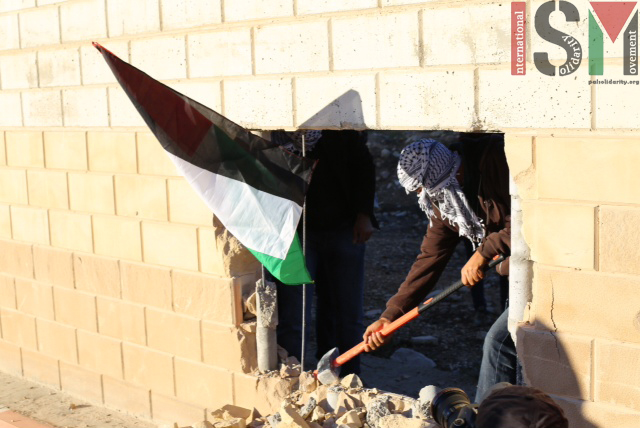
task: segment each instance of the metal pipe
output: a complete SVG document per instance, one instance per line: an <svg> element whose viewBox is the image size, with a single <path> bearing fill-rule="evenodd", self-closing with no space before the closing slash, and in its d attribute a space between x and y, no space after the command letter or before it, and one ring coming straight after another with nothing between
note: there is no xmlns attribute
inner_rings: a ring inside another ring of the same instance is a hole
<svg viewBox="0 0 640 428"><path fill-rule="evenodd" d="M265 281L264 268L262 266L262 278L256 282L257 326L256 331L257 353L258 367L261 372L265 372L277 369L278 362L277 347L277 337L276 330L278 321L277 291L275 282Z"/></svg>

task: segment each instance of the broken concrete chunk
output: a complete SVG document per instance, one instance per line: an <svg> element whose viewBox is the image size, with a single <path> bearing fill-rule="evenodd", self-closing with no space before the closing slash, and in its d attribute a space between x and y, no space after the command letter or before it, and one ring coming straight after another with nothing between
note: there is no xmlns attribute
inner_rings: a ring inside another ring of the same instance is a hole
<svg viewBox="0 0 640 428"><path fill-rule="evenodd" d="M202 421L193 425L193 428L214 428L214 426L211 422L207 421Z"/></svg>
<svg viewBox="0 0 640 428"><path fill-rule="evenodd" d="M336 421L335 417L330 417L326 419L325 420L322 426L324 427L322 428L336 428Z"/></svg>
<svg viewBox="0 0 640 428"><path fill-rule="evenodd" d="M282 378L286 378L297 377L300 375L300 370L299 366L292 365L288 364L283 364L280 369L280 375Z"/></svg>
<svg viewBox="0 0 640 428"><path fill-rule="evenodd" d="M229 419L218 422L215 422L214 427L217 428L246 428L246 422L244 419L240 418L231 418L233 419Z"/></svg>
<svg viewBox="0 0 640 428"><path fill-rule="evenodd" d="M245 305L245 311L254 316L256 316L258 312L257 309L257 294L258 293L254 292L244 301Z"/></svg>
<svg viewBox="0 0 640 428"><path fill-rule="evenodd" d="M308 393L312 392L317 389L317 381L311 372L301 372L299 379L299 389L303 392Z"/></svg>
<svg viewBox="0 0 640 428"><path fill-rule="evenodd" d="M296 409L293 405L289 404L283 404L280 411L281 423L286 424L286 426L293 427L308 428L308 424L306 422L298 413Z"/></svg>
<svg viewBox="0 0 640 428"><path fill-rule="evenodd" d="M367 413L366 421L370 426L374 427L378 427L378 421L383 417L387 416L391 414L389 407L389 396L381 396L369 402L366 407Z"/></svg>
<svg viewBox="0 0 640 428"><path fill-rule="evenodd" d="M280 413L276 413L274 414L266 417L267 421L271 427L275 428L281 423L282 419Z"/></svg>
<svg viewBox="0 0 640 428"><path fill-rule="evenodd" d="M299 367L300 363L299 360L295 357L294 356L290 356L286 359L285 363L289 365L295 366L298 365Z"/></svg>
<svg viewBox="0 0 640 428"><path fill-rule="evenodd" d="M432 418L430 408L433 399L441 389L433 385L428 385L421 389L419 393L418 405L413 407L416 407L417 413L426 418Z"/></svg>
<svg viewBox="0 0 640 428"><path fill-rule="evenodd" d="M346 424L350 426L354 426L356 428L362 428L362 421L361 421L357 410L350 410L340 417L336 422L339 425Z"/></svg>
<svg viewBox="0 0 640 428"><path fill-rule="evenodd" d="M407 418L401 415L388 415L383 417L378 420L377 426L380 428L429 428L431 425L420 419L412 418Z"/></svg>
<svg viewBox="0 0 640 428"><path fill-rule="evenodd" d="M326 414L325 410L321 407L320 406L316 406L316 407L313 411L310 418L311 422L321 423L325 420L325 416Z"/></svg>
<svg viewBox="0 0 640 428"><path fill-rule="evenodd" d="M312 413L317 406L317 403L315 399L316 398L310 397L309 402L298 411L298 412L303 419L307 419Z"/></svg>
<svg viewBox="0 0 640 428"><path fill-rule="evenodd" d="M278 345L277 351L278 357L281 362L286 362L286 361L288 357L288 353L285 349Z"/></svg>
<svg viewBox="0 0 640 428"><path fill-rule="evenodd" d="M338 403L338 399L340 395L345 389L340 385L335 385L328 388L326 395L326 399L330 409L325 409L332 411L337 409Z"/></svg>
<svg viewBox="0 0 640 428"><path fill-rule="evenodd" d="M343 387L348 388L362 388L363 384L360 378L355 374L349 374L342 379L341 384Z"/></svg>

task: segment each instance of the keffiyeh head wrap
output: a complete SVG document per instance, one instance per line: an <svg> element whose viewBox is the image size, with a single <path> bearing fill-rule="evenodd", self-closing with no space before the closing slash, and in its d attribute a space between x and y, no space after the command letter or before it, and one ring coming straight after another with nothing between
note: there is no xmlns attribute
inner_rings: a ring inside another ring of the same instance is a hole
<svg viewBox="0 0 640 428"><path fill-rule="evenodd" d="M483 240L485 233L482 222L475 214L471 208L456 178L456 174L460 166L461 160L459 155L451 151L442 144L434 140L424 139L413 143L403 149L398 163L397 172L400 183L408 193L423 188L418 196L420 208L427 214L431 225L434 214L433 204L435 204L440 212L443 220L447 220L459 229L459 235L467 238L476 246Z"/></svg>
<svg viewBox="0 0 640 428"><path fill-rule="evenodd" d="M286 150L294 153L301 156L303 153L302 147L304 142L305 153L308 153L312 151L322 135L322 130L299 130L294 132L276 131L272 133L272 141L282 146Z"/></svg>

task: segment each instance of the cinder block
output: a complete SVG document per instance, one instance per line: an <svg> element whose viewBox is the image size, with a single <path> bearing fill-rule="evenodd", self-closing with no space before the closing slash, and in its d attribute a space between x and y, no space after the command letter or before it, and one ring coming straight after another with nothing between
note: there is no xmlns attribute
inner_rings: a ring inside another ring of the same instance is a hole
<svg viewBox="0 0 640 428"><path fill-rule="evenodd" d="M113 408L138 417L147 418L151 418L151 407L150 392L148 388L140 388L123 381L103 375L104 401L106 406Z"/></svg>
<svg viewBox="0 0 640 428"><path fill-rule="evenodd" d="M168 312L147 308L146 313L148 347L196 361L201 361L201 344L200 321L192 318Z"/></svg>
<svg viewBox="0 0 640 428"><path fill-rule="evenodd" d="M0 257L0 272L11 275L24 278L33 278L34 273L32 249L32 245L10 241L4 241L0 240L0 253L3 257Z"/></svg>
<svg viewBox="0 0 640 428"><path fill-rule="evenodd" d="M121 342L98 334L77 330L79 361L79 365L95 372L105 374L112 377L120 379L124 377L123 372Z"/></svg>
<svg viewBox="0 0 640 428"><path fill-rule="evenodd" d="M182 94L215 111L219 112L222 110L221 97L221 90L220 81L201 82L199 81L194 82L184 81L168 85L173 89Z"/></svg>
<svg viewBox="0 0 640 428"><path fill-rule="evenodd" d="M261 401L257 395L258 383L258 378L255 376L237 373L233 373L234 391L234 395L233 399L234 405L249 409L256 407L257 408L257 404ZM269 412L271 409L256 409L261 412Z"/></svg>
<svg viewBox="0 0 640 428"><path fill-rule="evenodd" d="M506 3L500 4L470 5L461 5L463 7L452 7L433 9L424 9L423 14L423 32L425 65L473 64L484 63L504 63L510 61L510 37L504 37L511 33L511 20L503 18L510 15L510 6Z"/></svg>
<svg viewBox="0 0 640 428"><path fill-rule="evenodd" d="M518 175L533 166L534 162L533 154L534 150L533 145L533 138L529 136L505 135L505 153L508 161L510 174L517 180Z"/></svg>
<svg viewBox="0 0 640 428"><path fill-rule="evenodd" d="M59 90L40 90L33 92L22 92L24 122L25 126L37 127L62 126L63 122L62 113L61 94ZM17 104L15 104L10 108L15 109Z"/></svg>
<svg viewBox="0 0 640 428"><path fill-rule="evenodd" d="M381 0L381 4L383 7L388 6L393 6L404 5L420 3L426 3L434 0L385 0Z"/></svg>
<svg viewBox="0 0 640 428"><path fill-rule="evenodd" d="M2 89L16 89L33 88L38 87L38 70L35 52L27 52L18 54L8 55L0 57L0 73L2 76ZM5 20L0 17L0 25ZM0 29L0 37L2 31Z"/></svg>
<svg viewBox="0 0 640 428"><path fill-rule="evenodd" d="M640 356L640 346L634 344L601 340L596 340L595 355L595 400L629 408L640 412L640 370L635 363Z"/></svg>
<svg viewBox="0 0 640 428"><path fill-rule="evenodd" d="M634 108L633 103L634 97L629 96L630 93L637 90L638 86L622 84L599 84L595 86L596 93L595 97L596 109L595 114L596 126L598 129L611 128L615 129L624 128L628 128L637 129L640 125L640 121L637 116L632 113ZM606 65L605 67L604 76L594 76L593 80L606 78L616 81L621 80L628 81L630 76L624 76L622 65ZM619 45L623 43L615 43Z"/></svg>
<svg viewBox="0 0 640 428"><path fill-rule="evenodd" d="M235 325L240 317L235 312L236 308L232 280L212 277L207 275L187 273L173 270L172 274L173 286L173 301L174 311L200 319Z"/></svg>
<svg viewBox="0 0 640 428"><path fill-rule="evenodd" d="M27 178L29 197L29 205L48 208L68 209L69 205L68 199L67 182L67 177L66 173L62 172L31 170L27 172Z"/></svg>
<svg viewBox="0 0 640 428"><path fill-rule="evenodd" d="M148 263L152 263L166 266L175 267L196 271L198 270L197 237L197 232L195 227L170 224L143 222L142 227L144 261Z"/></svg>
<svg viewBox="0 0 640 428"><path fill-rule="evenodd" d="M38 67L40 87L73 86L77 86L81 84L81 78L79 52L78 48L70 48L51 51L38 52ZM93 20L82 19L81 21L93 23Z"/></svg>
<svg viewBox="0 0 640 428"><path fill-rule="evenodd" d="M340 129L372 127L376 126L376 91L375 76L371 75L353 76L297 78L295 83L296 89L296 126L303 128L315 127Z"/></svg>
<svg viewBox="0 0 640 428"><path fill-rule="evenodd" d="M28 204L26 170L12 169L3 169L0 172L0 180L3 184L0 188L0 201L8 203Z"/></svg>
<svg viewBox="0 0 640 428"><path fill-rule="evenodd" d="M183 360L176 358L175 363L177 397L182 400L192 403L211 408L218 408L228 403L233 396L232 385L232 377L230 372L202 364Z"/></svg>
<svg viewBox="0 0 640 428"><path fill-rule="evenodd" d="M139 40L135 40L131 42L131 61L133 65L159 80L166 79L171 79L186 78L186 45L184 36L174 36L172 37L167 37Z"/></svg>
<svg viewBox="0 0 640 428"><path fill-rule="evenodd" d="M149 175L154 175L175 176L179 175L173 163L168 156L167 153L152 133L137 133L138 166L140 174Z"/></svg>
<svg viewBox="0 0 640 428"><path fill-rule="evenodd" d="M241 328L228 327L213 323L207 322L203 322L202 326L204 363L235 372L246 373L250 373L257 368L256 341L255 334L247 332ZM226 351L220 352L221 348Z"/></svg>
<svg viewBox="0 0 640 428"><path fill-rule="evenodd" d="M160 32L160 13L158 4L158 0L144 0L133 2L125 0L109 0L107 3L107 17L109 37L115 37L123 35L130 35L148 32Z"/></svg>
<svg viewBox="0 0 640 428"><path fill-rule="evenodd" d="M169 269L151 266L144 264L130 263L122 261L120 263L121 272L122 298L129 301L147 306L163 309L172 310L172 295L171 272Z"/></svg>
<svg viewBox="0 0 640 428"><path fill-rule="evenodd" d="M505 80L511 77L509 68L498 69L480 68L477 92L479 111L479 124L486 129L527 128L590 128L591 124L590 88L587 82L588 67L584 66L574 73L575 78L552 78L536 71L532 71L523 76L517 77L519 83L516 91L512 84L505 84ZM525 102L525 100L535 100L536 102Z"/></svg>
<svg viewBox="0 0 640 428"><path fill-rule="evenodd" d="M10 206L8 205L0 204L0 239L8 239L8 240L12 239L10 211Z"/></svg>
<svg viewBox="0 0 640 428"><path fill-rule="evenodd" d="M81 329L94 332L97 332L96 297L92 295L74 290L54 287L54 299L55 315L56 321Z"/></svg>
<svg viewBox="0 0 640 428"><path fill-rule="evenodd" d="M191 404L185 403L172 396L168 396L159 394L152 390L151 396L153 413L153 421L160 423L166 423L171 424L178 423L178 425L187 425L196 421L206 420L206 411L204 406L198 406Z"/></svg>
<svg viewBox="0 0 640 428"><path fill-rule="evenodd" d="M169 206L169 217L171 222L185 223L199 225L206 225L208 226L212 224L212 212L188 183L183 179L170 179L168 182Z"/></svg>
<svg viewBox="0 0 640 428"><path fill-rule="evenodd" d="M51 247L33 246L33 253L35 279L41 282L57 286L68 288L74 288L74 277L72 259L72 253L68 251L60 250Z"/></svg>
<svg viewBox="0 0 640 428"><path fill-rule="evenodd" d="M20 32L21 48L27 48L46 45L55 45L60 43L60 26L59 21L58 8L43 8L19 13L20 25Z"/></svg>
<svg viewBox="0 0 640 428"><path fill-rule="evenodd" d="M0 12L17 11L22 9L34 7L36 3L36 0L4 0L0 6Z"/></svg>
<svg viewBox="0 0 640 428"><path fill-rule="evenodd" d="M189 77L208 77L242 75L248 75L252 73L251 40L251 35L248 29L235 30L193 34L188 36L187 41L188 45Z"/></svg>
<svg viewBox="0 0 640 428"><path fill-rule="evenodd" d="M60 389L60 376L58 362L56 359L28 350L22 350L23 373L24 377L32 381L35 381L56 389Z"/></svg>
<svg viewBox="0 0 640 428"><path fill-rule="evenodd" d="M151 219L154 220L167 220L167 190L166 179L158 177L154 177L135 175L116 175L115 180L116 202L118 215Z"/></svg>
<svg viewBox="0 0 640 428"><path fill-rule="evenodd" d="M5 50L18 49L20 46L19 37L18 14L8 14L6 15L0 16L0 50Z"/></svg>
<svg viewBox="0 0 640 428"><path fill-rule="evenodd" d="M79 398L90 403L99 404L103 403L102 384L102 376L79 366L65 363L61 361L60 366L61 387L62 391Z"/></svg>
<svg viewBox="0 0 640 428"><path fill-rule="evenodd" d="M384 15L375 15L333 19L332 25L333 37L333 60L335 70L412 67L420 65L419 27L417 11Z"/></svg>
<svg viewBox="0 0 640 428"><path fill-rule="evenodd" d="M49 210L49 217L51 236L51 245L55 247L86 252L93 252L93 238L91 220L90 214L81 214L64 211L59 211Z"/></svg>
<svg viewBox="0 0 640 428"><path fill-rule="evenodd" d="M174 395L174 381L173 358L171 355L158 352L144 347L123 343L123 354L125 379L130 382L149 388L155 393Z"/></svg>
<svg viewBox="0 0 640 428"><path fill-rule="evenodd" d="M22 111L22 105L21 94L17 92L13 92L11 93L0 93L0 109L3 113L0 117L0 126L8 126L6 127L14 126L18 127L23 126Z"/></svg>
<svg viewBox="0 0 640 428"><path fill-rule="evenodd" d="M122 126L123 127L142 127L146 125L140 114L122 88L118 86L108 88L110 122L112 127Z"/></svg>
<svg viewBox="0 0 640 428"><path fill-rule="evenodd" d="M545 170L538 173L539 195L542 198L606 201L636 204L640 203L640 189L632 183L640 179L640 172L635 166L635 160L640 154L640 139L614 138L540 138L536 138L536 162ZM556 168L562 168L562 174L558 173ZM594 150L597 150L598 156L593 156Z"/></svg>
<svg viewBox="0 0 640 428"><path fill-rule="evenodd" d="M227 22L267 18L271 18L287 16L293 16L293 0L248 0L241 2L231 2L225 1L224 6L224 12L223 21Z"/></svg>
<svg viewBox="0 0 640 428"><path fill-rule="evenodd" d="M0 313L0 317L2 328L3 339L24 349L37 350L37 343L35 321L35 317L3 307Z"/></svg>
<svg viewBox="0 0 640 428"><path fill-rule="evenodd" d="M15 240L45 245L49 245L49 227L47 210L43 209L26 207L11 206L12 228L12 235Z"/></svg>
<svg viewBox="0 0 640 428"><path fill-rule="evenodd" d="M91 127L92 126L109 126L107 92L105 88L82 88L80 89L67 89L62 91L63 97L64 122L65 126Z"/></svg>
<svg viewBox="0 0 640 428"><path fill-rule="evenodd" d="M214 0L203 3L197 0L163 0L161 4L162 24L163 30L167 30L183 28L190 28L219 23L221 22L221 0Z"/></svg>
<svg viewBox="0 0 640 428"><path fill-rule="evenodd" d="M79 2L64 3L60 5L60 20L61 36L62 42L78 41L83 40L87 41L107 37L107 30L105 5L103 0L84 0Z"/></svg>
<svg viewBox="0 0 640 428"><path fill-rule="evenodd" d="M111 175L79 173L69 173L68 178L69 182L70 206L72 210L108 214L115 214L114 199L113 178Z"/></svg>
<svg viewBox="0 0 640 428"><path fill-rule="evenodd" d="M0 340L0 370L5 373L21 377L22 375L22 364L20 347L14 345L4 340Z"/></svg>
<svg viewBox="0 0 640 428"><path fill-rule="evenodd" d="M135 133L131 132L88 132L87 136L89 160L89 169L93 171L113 172L136 173L137 169L136 162L136 146Z"/></svg>
<svg viewBox="0 0 640 428"><path fill-rule="evenodd" d="M313 14L329 12L345 11L349 11L363 9L378 8L378 0L325 0L321 1L313 0L299 0L297 3L297 15Z"/></svg>
<svg viewBox="0 0 640 428"><path fill-rule="evenodd" d="M329 71L329 43L328 24L327 20L307 23L265 26L258 27L255 32L255 52L256 74L265 74L320 71Z"/></svg>
<svg viewBox="0 0 640 428"><path fill-rule="evenodd" d="M114 338L142 345L146 344L145 322L144 309L142 306L126 303L119 300L97 297L98 319L98 328L100 333Z"/></svg>
<svg viewBox="0 0 640 428"><path fill-rule="evenodd" d="M242 126L252 129L258 129L266 127L273 128L289 128L293 126L292 88L290 78L264 80L260 79L243 81L239 80L224 81L225 115L229 118Z"/></svg>
<svg viewBox="0 0 640 428"><path fill-rule="evenodd" d="M142 261L142 251L140 225L138 220L129 218L109 216L101 216L93 215L94 249L96 254L123 259Z"/></svg>
<svg viewBox="0 0 640 428"><path fill-rule="evenodd" d="M593 270L595 257L595 206L583 204L549 203L530 202L526 201L523 205L524 220L523 231L524 236L531 249L531 257L533 261L551 265Z"/></svg>
<svg viewBox="0 0 640 428"><path fill-rule="evenodd" d="M16 294L17 310L43 319L54 320L53 291L51 286L33 281L34 280L16 279L15 285L16 289Z"/></svg>
<svg viewBox="0 0 640 428"><path fill-rule="evenodd" d="M82 70L82 81L84 85L93 84L116 83L117 81L113 73L104 59L92 45L84 45L80 47L80 54ZM103 45L117 56L124 61L129 62L129 47L128 42L120 42L110 41Z"/></svg>
<svg viewBox="0 0 640 428"><path fill-rule="evenodd" d="M16 309L17 305L16 298L15 281L14 277L2 274L0 277L0 308L7 308Z"/></svg>
<svg viewBox="0 0 640 428"><path fill-rule="evenodd" d="M211 228L206 228L200 227L198 230L198 237L200 269L203 273L214 274L221 276L229 276L229 270L225 268L224 255L218 251L215 229Z"/></svg>
<svg viewBox="0 0 640 428"><path fill-rule="evenodd" d="M640 307L640 299L631 291L637 289L639 281L633 277L592 272L576 272L546 269L539 266L535 274L534 286L536 326L541 324L549 328L555 324L559 331L605 338L612 340L636 342L640 339L640 331L637 326L638 320L637 308ZM615 318L605 315L615 313Z"/></svg>
<svg viewBox="0 0 640 428"><path fill-rule="evenodd" d="M7 162L9 166L22 167L34 167L39 168L44 167L43 134L40 132L8 131L5 133L6 147L6 152Z"/></svg>
<svg viewBox="0 0 640 428"><path fill-rule="evenodd" d="M76 332L74 328L60 324L56 322L49 321L38 318L36 321L36 325L38 336L38 350L44 354L57 359L72 363L77 363L78 358Z"/></svg>
<svg viewBox="0 0 640 428"><path fill-rule="evenodd" d="M601 206L599 213L599 271L635 274L640 274L640 267L637 262L640 256L640 214L640 210L627 207L617 207Z"/></svg>
<svg viewBox="0 0 640 428"><path fill-rule="evenodd" d="M47 169L82 170L87 170L86 132L67 132L44 132L44 141L45 161Z"/></svg>
<svg viewBox="0 0 640 428"><path fill-rule="evenodd" d="M591 392L592 339L587 337L559 334L525 327L518 330L518 353L522 361L525 377L530 385L549 393L583 399L590 399Z"/></svg>
<svg viewBox="0 0 640 428"><path fill-rule="evenodd" d="M0 165L6 165L6 151L5 136L5 132L0 132Z"/></svg>
<svg viewBox="0 0 640 428"><path fill-rule="evenodd" d="M121 294L120 287L120 278L119 265L117 260L85 254L74 254L73 258L76 289L92 294L102 295L112 297L119 298Z"/></svg>
<svg viewBox="0 0 640 428"><path fill-rule="evenodd" d="M473 71L459 70L449 72L443 71L406 73L383 73L380 78L380 125L384 127L398 127L430 129L448 129L452 127L470 127L473 122L474 103L473 99L474 81ZM441 91L443 87L457 88L457 91Z"/></svg>

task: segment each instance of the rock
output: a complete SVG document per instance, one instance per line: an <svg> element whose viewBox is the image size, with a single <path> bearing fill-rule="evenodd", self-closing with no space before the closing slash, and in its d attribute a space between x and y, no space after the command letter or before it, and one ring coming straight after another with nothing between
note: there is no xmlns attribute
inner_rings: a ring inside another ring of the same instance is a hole
<svg viewBox="0 0 640 428"><path fill-rule="evenodd" d="M245 305L246 312L255 316L257 315L257 302L256 304L257 295L254 291L246 300L245 303L244 301Z"/></svg>
<svg viewBox="0 0 640 428"><path fill-rule="evenodd" d="M318 383L312 373L308 372L302 372L299 377L299 390L306 393L311 393L317 389Z"/></svg>
<svg viewBox="0 0 640 428"><path fill-rule="evenodd" d="M207 421L202 421L193 425L193 428L214 428L214 426L211 422Z"/></svg>
<svg viewBox="0 0 640 428"><path fill-rule="evenodd" d="M437 337L433 336L418 336L410 339L410 343L418 345L437 345L439 341Z"/></svg>
<svg viewBox="0 0 640 428"><path fill-rule="evenodd" d="M246 422L244 419L240 418L232 418L234 419L225 420L220 422L216 422L214 426L216 428L245 428L246 426Z"/></svg>
<svg viewBox="0 0 640 428"><path fill-rule="evenodd" d="M419 393L419 398L417 402L417 406L415 406L417 413L426 418L431 418L431 414L430 409L432 400L441 389L433 385L428 385L421 389Z"/></svg>
<svg viewBox="0 0 640 428"><path fill-rule="evenodd" d="M367 404L366 408L367 412L366 421L370 426L375 427L378 425L378 422L381 418L391 414L389 407L389 396L380 396Z"/></svg>
<svg viewBox="0 0 640 428"><path fill-rule="evenodd" d="M285 349L278 345L277 352L279 360L285 363L288 357L288 353Z"/></svg>
<svg viewBox="0 0 640 428"><path fill-rule="evenodd" d="M378 427L381 428L429 428L431 425L420 419L414 418L407 418L401 415L389 415L382 417L378 420Z"/></svg>
<svg viewBox="0 0 640 428"><path fill-rule="evenodd" d="M311 415L311 422L315 422L320 423L324 421L325 419L326 412L325 411L322 407L318 406L316 406Z"/></svg>
<svg viewBox="0 0 640 428"><path fill-rule="evenodd" d="M362 428L362 422L358 415L358 411L354 409L347 412L339 418L337 419L336 423L339 425L345 424L357 428Z"/></svg>
<svg viewBox="0 0 640 428"><path fill-rule="evenodd" d="M350 374L346 376L341 380L341 385L346 388L362 388L363 384L360 378L355 374Z"/></svg>
<svg viewBox="0 0 640 428"><path fill-rule="evenodd" d="M281 423L281 417L280 413L276 413L274 414L266 417L267 421L271 427L275 428L276 427Z"/></svg>
<svg viewBox="0 0 640 428"><path fill-rule="evenodd" d="M281 423L288 427L308 428L308 425L304 419L299 414L294 406L289 404L283 404L280 411Z"/></svg>
<svg viewBox="0 0 640 428"><path fill-rule="evenodd" d="M293 356L289 356L286 360L286 364L293 366L299 366L300 364L300 363L297 358Z"/></svg>
<svg viewBox="0 0 640 428"><path fill-rule="evenodd" d="M299 366L291 365L287 364L283 364L280 369L280 375L282 378L286 378L297 377L300 375L300 370ZM290 357L293 358L295 357Z"/></svg>
<svg viewBox="0 0 640 428"><path fill-rule="evenodd" d="M363 404L357 398L350 395L343 391L339 395L336 404L333 411L335 415L339 417L349 411L361 406Z"/></svg>
<svg viewBox="0 0 640 428"><path fill-rule="evenodd" d="M340 385L334 385L329 388L327 392L326 399L330 409L326 409L333 411L338 408L338 399L340 395L345 389Z"/></svg>
<svg viewBox="0 0 640 428"><path fill-rule="evenodd" d="M325 420L322 426L324 427L322 428L335 428L336 426L336 422L335 417L330 417L326 419Z"/></svg>
<svg viewBox="0 0 640 428"><path fill-rule="evenodd" d="M317 406L317 403L315 399L316 398L310 397L309 402L303 407L298 411L299 415L304 419L310 418L309 417Z"/></svg>
<svg viewBox="0 0 640 428"><path fill-rule="evenodd" d="M410 367L414 371L422 369L432 369L436 367L436 363L432 360L421 353L408 348L400 348L394 352L390 358L390 360L394 361L406 367Z"/></svg>

